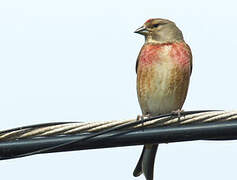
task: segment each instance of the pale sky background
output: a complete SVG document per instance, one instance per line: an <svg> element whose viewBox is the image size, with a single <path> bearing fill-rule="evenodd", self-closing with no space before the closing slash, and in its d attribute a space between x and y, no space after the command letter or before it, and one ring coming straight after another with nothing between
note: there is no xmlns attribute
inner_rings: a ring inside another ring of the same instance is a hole
<svg viewBox="0 0 237 180"><path fill-rule="evenodd" d="M213 109L220 109L231 110L237 108L236 94L237 88L236 79L237 53L237 20L236 1L208 1L204 0L194 1L182 0L176 1L164 0L128 1L124 0L116 1L105 0L95 1L61 0L22 1L0 0L0 129L6 129L25 125L58 121L94 121L117 120L132 118L141 113L137 100L135 89L136 85L135 62L139 51L144 41L144 37L133 33L135 29L141 26L146 19L158 17L172 19L183 32L186 41L191 47L194 59L194 65L189 92L184 106L184 110ZM4 161L0 161L1 179L18 179L31 180L54 179L61 180L65 179L76 180L107 179L119 180L123 179L132 180L145 180L144 176L135 179L132 174L143 146L129 147L37 155L23 158ZM175 179L190 180L211 179L220 180L225 179L236 180L237 141L212 142L196 141L192 142L165 144L160 146L155 166L155 180L168 180Z"/></svg>

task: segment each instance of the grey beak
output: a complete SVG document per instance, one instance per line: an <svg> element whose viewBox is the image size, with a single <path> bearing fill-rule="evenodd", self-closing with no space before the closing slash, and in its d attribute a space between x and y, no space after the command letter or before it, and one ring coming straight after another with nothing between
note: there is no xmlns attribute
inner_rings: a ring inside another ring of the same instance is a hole
<svg viewBox="0 0 237 180"><path fill-rule="evenodd" d="M137 29L135 29L137 30L133 32L135 33L142 34L143 35L147 34L148 31L147 30L145 26L144 25L142 26Z"/></svg>

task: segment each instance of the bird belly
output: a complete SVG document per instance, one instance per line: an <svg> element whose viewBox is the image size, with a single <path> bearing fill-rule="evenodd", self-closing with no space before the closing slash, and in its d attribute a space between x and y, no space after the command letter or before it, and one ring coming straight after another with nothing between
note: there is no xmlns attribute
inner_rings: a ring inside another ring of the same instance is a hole
<svg viewBox="0 0 237 180"><path fill-rule="evenodd" d="M167 58L163 60L151 63L151 64L141 67L137 78L137 88L138 98L142 111L144 115L148 114L152 115L152 116L170 112L179 109L181 109L183 104L186 97L187 92L189 83L190 69L188 65L183 66L179 63L175 62L172 58Z"/></svg>

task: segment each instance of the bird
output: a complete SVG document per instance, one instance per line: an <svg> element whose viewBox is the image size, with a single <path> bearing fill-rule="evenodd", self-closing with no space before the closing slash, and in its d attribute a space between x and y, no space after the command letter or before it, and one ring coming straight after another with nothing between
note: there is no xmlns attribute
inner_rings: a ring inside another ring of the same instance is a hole
<svg viewBox="0 0 237 180"><path fill-rule="evenodd" d="M192 71L192 53L189 45L185 42L181 31L172 20L157 18L153 18L148 20L134 32L145 36L145 42L141 49L136 62L137 84L137 92L138 100L142 113L142 117L151 117L167 113L180 112L186 98ZM146 180L153 180L154 165L158 144L145 144L138 162L133 173L135 177L144 174Z"/></svg>

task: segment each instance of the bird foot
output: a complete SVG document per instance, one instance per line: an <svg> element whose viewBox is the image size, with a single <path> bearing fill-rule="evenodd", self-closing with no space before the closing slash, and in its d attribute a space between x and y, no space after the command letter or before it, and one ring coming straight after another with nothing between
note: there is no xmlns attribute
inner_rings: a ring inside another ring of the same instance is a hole
<svg viewBox="0 0 237 180"><path fill-rule="evenodd" d="M150 114L145 114L147 115L138 115L137 117L137 121L142 121L142 128L144 125L144 124L143 120L147 119L151 117ZM144 130L145 129L143 129L143 130Z"/></svg>
<svg viewBox="0 0 237 180"><path fill-rule="evenodd" d="M177 109L179 110L172 111L171 115L172 113L172 116L178 117L178 121L180 122L181 116L181 113L185 111L183 110ZM184 117L185 119L185 115L182 115Z"/></svg>

